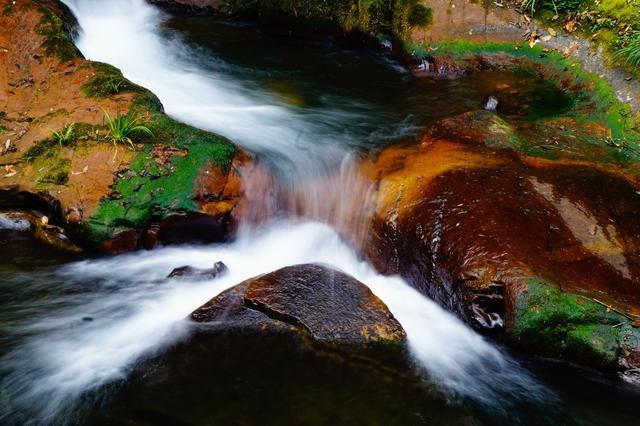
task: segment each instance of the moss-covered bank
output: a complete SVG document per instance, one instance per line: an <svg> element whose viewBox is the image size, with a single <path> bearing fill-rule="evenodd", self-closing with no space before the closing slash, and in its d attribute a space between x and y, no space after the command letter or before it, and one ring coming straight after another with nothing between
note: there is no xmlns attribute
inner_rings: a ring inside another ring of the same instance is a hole
<svg viewBox="0 0 640 426"><path fill-rule="evenodd" d="M431 20L431 10L425 6L418 0L227 0L227 7L235 14L255 17L267 24L303 25L316 29L336 27L348 32L355 31L378 37L389 37L400 40L405 39L412 27L428 25Z"/></svg>
<svg viewBox="0 0 640 426"><path fill-rule="evenodd" d="M631 351L638 351L636 347L640 341L640 330L633 327L630 319L595 301L584 297L567 293L538 279L528 279L527 288L517 298L513 320L512 337L520 347L530 352L576 360L589 365L610 370L615 370L624 363L624 355Z"/></svg>
<svg viewBox="0 0 640 426"><path fill-rule="evenodd" d="M582 69L578 63L559 52L546 49L536 45L487 42L480 43L459 40L437 43L430 45L412 41L405 43L405 49L411 57L421 61L441 62L456 72L478 72L489 69L505 70L533 78L559 89L568 102L568 108L561 109L557 115L534 117L515 131L518 140L514 146L523 154L554 159L578 159L614 165L640 174L640 117L633 115L629 106L618 101L612 88L604 79Z"/></svg>
<svg viewBox="0 0 640 426"><path fill-rule="evenodd" d="M9 164L0 191L13 207L20 207L24 195L41 200L51 221L67 228L71 236L87 248L109 250L108 241L124 232L136 237L120 249L136 249L140 237L153 221L159 223L173 215L215 216L229 213L239 195L238 191L225 194L224 208L215 209L220 193L206 193L204 203L199 203L196 194L196 182L203 174L217 183L212 188L224 187L236 152L235 146L222 137L178 122L166 116L158 98L147 90L127 80L118 69L106 64L84 60L70 39L73 28L73 18L61 2L53 0L6 2L1 10L2 25L8 27L8 36L18 48L0 72L15 73L15 69L28 71L27 84L12 86L11 97L0 117L0 133L5 131L5 121L15 128L9 130L11 151L1 159ZM135 131L129 135L132 145L114 143L113 132L108 125L109 117L123 116L128 112L152 132ZM14 117L27 116L26 132L16 133ZM232 188L237 188L237 173ZM211 209L204 212L203 204ZM4 53L12 55L13 49Z"/></svg>
<svg viewBox="0 0 640 426"><path fill-rule="evenodd" d="M514 0L523 12L536 17L546 24L558 28L563 28L569 32L573 32L604 47L605 56L610 64L624 67L636 76L640 78L640 20L637 15L640 10L640 0Z"/></svg>

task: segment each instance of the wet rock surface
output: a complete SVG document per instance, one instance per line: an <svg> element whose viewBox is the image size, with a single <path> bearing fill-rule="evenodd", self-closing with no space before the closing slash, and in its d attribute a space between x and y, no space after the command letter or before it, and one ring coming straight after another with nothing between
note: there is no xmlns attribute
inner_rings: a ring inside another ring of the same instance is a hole
<svg viewBox="0 0 640 426"><path fill-rule="evenodd" d="M309 264L288 267L247 281L223 293L192 313L192 318L199 323L213 322L222 320L236 322L235 318L242 318L248 315L252 318L266 316L272 321L284 323L309 336L315 341L335 345L400 344L405 340L406 336L403 329L384 304L363 284L343 273L322 265Z"/></svg>
<svg viewBox="0 0 640 426"><path fill-rule="evenodd" d="M228 270L227 266L222 262L215 262L212 268L206 269L201 269L190 266L184 266L176 268L169 274L167 278L173 278L193 280L206 280L213 279L227 272Z"/></svg>
<svg viewBox="0 0 640 426"><path fill-rule="evenodd" d="M263 325L268 332L250 332L247 327L217 327L213 324L199 324L195 333L187 340L171 347L163 354L141 364L122 386L115 388L110 399L101 404L91 415L91 424L125 425L132 422L146 424L196 424L200 425L243 424L278 425L289 424L319 425L335 424L396 425L400 426L424 424L426 420L438 424L464 424L471 410L468 406L444 404L440 396L424 387L418 377L398 377L361 362L353 362L337 356L327 356L310 349L299 334L278 328L264 316L245 323ZM248 310L258 316L258 311Z"/></svg>
<svg viewBox="0 0 640 426"><path fill-rule="evenodd" d="M52 248L73 253L78 253L82 251L80 247L76 246L71 240L63 228L54 224L49 222L49 218L38 211L32 210L0 210L0 229L10 230L29 233L36 239Z"/></svg>
<svg viewBox="0 0 640 426"><path fill-rule="evenodd" d="M379 155L370 173L379 179L376 212L372 220L372 236L366 249L369 257L379 269L389 273L400 273L414 286L480 329L504 330L514 337L519 323L518 299L530 278L538 278L565 292L601 302L628 315L624 322L626 329L631 329L631 320L640 315L640 228L634 217L640 210L640 201L636 179L580 163L544 160L521 157L511 150L491 148L479 143L470 128L470 138L460 137L456 143L437 138L445 133L435 133L425 138L420 146L388 149ZM576 314L579 324L591 327L594 335L566 331L575 337L573 347L563 346L567 340L563 337L553 338L556 353L587 364L615 369L622 349L619 323L599 317L590 319L586 312L581 311ZM555 326L541 320L531 332L540 338L552 332ZM530 344L528 350L544 354L544 347ZM482 129L478 134L485 138L489 135Z"/></svg>

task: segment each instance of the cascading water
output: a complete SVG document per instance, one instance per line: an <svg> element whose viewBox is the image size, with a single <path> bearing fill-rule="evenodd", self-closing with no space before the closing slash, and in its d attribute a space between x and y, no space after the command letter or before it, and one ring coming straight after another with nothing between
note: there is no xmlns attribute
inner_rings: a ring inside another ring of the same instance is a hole
<svg viewBox="0 0 640 426"><path fill-rule="evenodd" d="M543 400L550 395L511 360L485 340L399 278L381 276L355 255L330 226L314 223L278 222L242 234L236 242L224 246L164 248L154 251L73 263L56 271L48 278L65 289L60 295L45 301L47 308L17 302L8 308L26 315L11 327L22 339L1 358L3 392L0 402L3 423L19 412L29 412L36 423L51 420L83 394L126 376L136 361L185 336L189 329L184 318L194 309L227 288L253 276L294 264L317 262L333 265L365 283L386 303L407 332L410 349L420 369L447 394L471 398L482 404L505 408L515 399ZM324 193L312 184L296 188L310 208L305 216L335 224L355 209L338 210L348 202L366 204L352 196L338 198L346 190L365 194L371 189L361 184L346 158L352 155L345 146L328 143L327 139L351 136L338 130L355 118L353 112L325 111L321 114L283 105L267 95L249 91L201 62L180 40L161 37L161 14L142 0L65 0L82 26L77 44L87 58L107 62L119 67L129 79L156 92L170 116L201 128L222 133L247 149L273 156L275 165L284 169L290 181L320 182L327 176L338 176ZM205 268L218 259L229 265L230 273L216 280L199 283L167 283L162 280L175 267L187 264ZM25 291L46 292L42 284L25 284ZM365 218L350 218L355 224Z"/></svg>

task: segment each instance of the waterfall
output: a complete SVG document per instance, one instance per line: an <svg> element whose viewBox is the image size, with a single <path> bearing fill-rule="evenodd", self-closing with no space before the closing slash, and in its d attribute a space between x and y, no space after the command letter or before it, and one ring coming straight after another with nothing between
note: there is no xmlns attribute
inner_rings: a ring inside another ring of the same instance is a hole
<svg viewBox="0 0 640 426"><path fill-rule="evenodd" d="M178 39L161 35L162 13L142 0L65 0L81 25L77 45L88 59L106 62L120 68L128 79L153 91L161 100L167 113L177 120L224 135L241 146L269 157L282 176L279 190L287 193L289 216L241 234L239 240L226 246L165 248L154 251L73 263L56 272L63 277L85 277L101 284L82 297L76 296L45 316L33 316L23 326L32 332L26 343L7 354L2 362L14 369L2 382L17 409L35 410L47 420L88 391L124 377L136 361L183 337L187 331L184 319L194 309L227 288L253 276L295 264L314 262L327 263L359 279L384 301L405 329L412 355L427 377L446 393L472 398L481 404L507 408L512 399L544 399L549 395L520 366L453 316L409 286L402 278L379 275L337 236L341 226L353 228L365 222L370 213L373 189L355 171L357 154L327 139L350 137L340 130L358 118L341 111L308 111L283 106L267 94L251 93L213 68ZM222 261L229 266L230 273L215 281L174 285L157 285L173 268L187 264L199 267L209 267L213 261ZM83 317L96 319L75 327L65 326Z"/></svg>

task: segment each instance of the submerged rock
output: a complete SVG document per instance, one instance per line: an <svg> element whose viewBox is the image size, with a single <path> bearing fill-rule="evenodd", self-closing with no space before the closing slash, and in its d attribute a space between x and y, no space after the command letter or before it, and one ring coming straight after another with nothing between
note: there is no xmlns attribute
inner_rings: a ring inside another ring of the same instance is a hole
<svg viewBox="0 0 640 426"><path fill-rule="evenodd" d="M498 99L494 96L490 96L487 101L484 107L485 110L490 111L496 111L499 104L499 103Z"/></svg>
<svg viewBox="0 0 640 426"><path fill-rule="evenodd" d="M345 274L325 266L314 264L287 267L259 277L253 278L223 293L193 312L192 318L199 323L223 321L238 324L251 324L257 317L262 319L256 324L278 324L309 336L313 341L333 345L385 345L402 343L406 337L405 332L383 302L372 293L364 284Z"/></svg>
<svg viewBox="0 0 640 426"><path fill-rule="evenodd" d="M201 269L190 266L184 266L173 269L167 278L177 278L193 280L206 280L213 279L227 272L228 268L224 263L219 261L214 263L213 267L208 269Z"/></svg>
<svg viewBox="0 0 640 426"><path fill-rule="evenodd" d="M64 229L59 226L49 223L49 218L38 211L32 210L8 210L6 211L0 211L0 229L4 229L22 232L28 232L32 234L34 238L50 246L59 250L76 253L82 250L70 240Z"/></svg>

